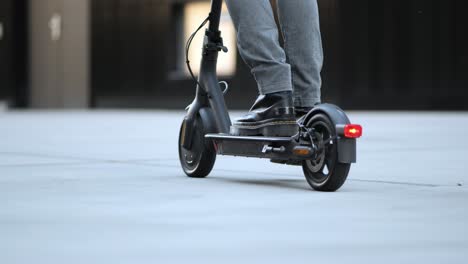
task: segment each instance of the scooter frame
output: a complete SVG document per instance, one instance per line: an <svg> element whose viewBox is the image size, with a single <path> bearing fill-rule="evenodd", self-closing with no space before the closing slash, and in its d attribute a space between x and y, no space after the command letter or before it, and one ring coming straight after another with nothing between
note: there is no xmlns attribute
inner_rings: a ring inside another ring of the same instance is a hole
<svg viewBox="0 0 468 264"><path fill-rule="evenodd" d="M280 158L286 160L290 157L290 151L280 151L263 149L266 143L290 142L288 149L294 149L298 144L292 142L297 142L288 137L284 137L280 138L276 137L242 137L229 135L229 131L231 124L231 120L224 100L224 96L217 77L216 68L218 57L218 51L227 50L224 46L219 27L222 4L223 0L211 0L211 11L209 15L209 25L205 33L202 56L195 99L189 107L188 112L185 118L185 126L182 145L188 149L191 147L193 131L193 125L197 115L201 115L206 130L209 134L205 137L214 141L217 146L223 146L219 143L225 142L224 147L217 149L218 154L247 156L265 158ZM337 134L343 136L343 126L351 123L343 110L336 106L329 104L321 104L316 107L298 122L306 123L311 117L318 113L323 113L327 115L337 127ZM352 138L339 137L337 139L339 161L343 163L352 163L356 161L356 140ZM229 142L234 142L234 144L229 144Z"/></svg>
<svg viewBox="0 0 468 264"><path fill-rule="evenodd" d="M223 0L211 0L211 11L209 15L209 25L205 32L201 63L195 99L189 107L184 121L185 125L182 134L182 146L187 149L191 149L194 124L197 114L201 117L206 134L205 138L214 142L217 154L226 155L243 156L263 158L268 158L275 162L284 163L294 165L299 165L299 161L312 157L317 152L313 145L305 145L301 138L306 137L307 129L300 131L293 137L253 137L233 136L229 134L231 121L225 101L223 92L219 83L216 72L218 52L228 50L224 46L219 27L222 4ZM343 163L356 163L356 138L344 138L344 127L350 122L344 111L335 105L327 104L320 104L298 121L298 125L306 124L315 114L324 113L335 124L337 138L329 139L331 144L338 144L338 162Z"/></svg>

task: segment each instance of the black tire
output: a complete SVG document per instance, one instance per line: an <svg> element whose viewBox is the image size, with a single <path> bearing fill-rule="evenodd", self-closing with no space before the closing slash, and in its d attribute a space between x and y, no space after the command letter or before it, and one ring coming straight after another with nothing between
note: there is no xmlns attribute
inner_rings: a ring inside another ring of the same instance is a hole
<svg viewBox="0 0 468 264"><path fill-rule="evenodd" d="M339 189L345 182L349 172L351 163L339 163L337 147L335 140L331 140L334 143L325 145L324 141L336 137L336 132L335 125L326 114L317 114L308 121L306 126L309 128L314 128L316 137L322 150L316 159L303 161L302 167L306 179L309 184L314 190L328 192L333 192Z"/></svg>
<svg viewBox="0 0 468 264"><path fill-rule="evenodd" d="M178 143L179 157L180 162L183 170L188 177L199 178L203 178L207 176L211 171L214 165L216 158L216 152L213 144L210 140L206 140L205 137L206 132L201 118L197 115L194 125L192 137L192 145L190 150L184 148L181 143L182 132L183 132L185 120L182 123L180 130Z"/></svg>

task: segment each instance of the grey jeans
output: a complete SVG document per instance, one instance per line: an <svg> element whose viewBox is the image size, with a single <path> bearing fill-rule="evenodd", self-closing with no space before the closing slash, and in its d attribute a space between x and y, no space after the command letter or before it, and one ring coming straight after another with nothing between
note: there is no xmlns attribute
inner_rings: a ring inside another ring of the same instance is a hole
<svg viewBox="0 0 468 264"><path fill-rule="evenodd" d="M317 0L277 0L278 13L284 41L284 50L280 45L278 38L279 34L269 0L225 0L237 31L237 36L239 52L251 71L257 82L260 94L292 90L294 94L294 100L295 106L308 107L320 102L321 79L320 74L323 62L323 54Z"/></svg>

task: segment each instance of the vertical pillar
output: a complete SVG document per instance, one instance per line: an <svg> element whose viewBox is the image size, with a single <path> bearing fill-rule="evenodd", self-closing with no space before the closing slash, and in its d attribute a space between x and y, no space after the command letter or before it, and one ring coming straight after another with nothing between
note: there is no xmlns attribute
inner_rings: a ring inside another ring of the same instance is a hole
<svg viewBox="0 0 468 264"><path fill-rule="evenodd" d="M30 17L30 99L31 107L46 108L84 108L89 106L89 52L89 0L44 0L42 1L30 1L29 13Z"/></svg>

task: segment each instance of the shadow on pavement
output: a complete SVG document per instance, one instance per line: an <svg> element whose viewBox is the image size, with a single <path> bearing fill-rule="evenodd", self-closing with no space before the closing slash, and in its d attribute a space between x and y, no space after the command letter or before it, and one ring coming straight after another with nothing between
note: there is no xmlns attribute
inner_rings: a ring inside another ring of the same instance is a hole
<svg viewBox="0 0 468 264"><path fill-rule="evenodd" d="M271 179L260 180L256 179L250 179L228 178L215 178L213 177L208 179L212 180L223 181L223 182L232 183L243 185L257 186L281 188L286 188L290 189L311 191L312 189L306 185L308 184L304 180L300 179Z"/></svg>

